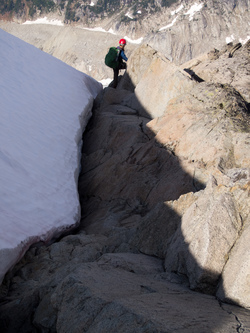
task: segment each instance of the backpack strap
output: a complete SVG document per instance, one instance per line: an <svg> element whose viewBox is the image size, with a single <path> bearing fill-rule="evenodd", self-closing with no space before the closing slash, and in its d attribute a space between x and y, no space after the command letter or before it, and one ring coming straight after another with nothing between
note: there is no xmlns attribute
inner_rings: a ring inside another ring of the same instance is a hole
<svg viewBox="0 0 250 333"><path fill-rule="evenodd" d="M121 50L118 46L117 48L118 52L117 53L116 60L117 62L121 51Z"/></svg>

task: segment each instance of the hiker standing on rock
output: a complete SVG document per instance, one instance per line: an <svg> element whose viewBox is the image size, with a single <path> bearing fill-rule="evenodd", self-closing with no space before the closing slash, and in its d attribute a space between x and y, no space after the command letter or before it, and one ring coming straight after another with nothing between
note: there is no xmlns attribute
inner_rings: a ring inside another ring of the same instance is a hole
<svg viewBox="0 0 250 333"><path fill-rule="evenodd" d="M114 73L114 78L113 87L116 88L118 83L118 78L119 70L122 69L126 69L127 66L125 62L123 61L126 61L126 63L128 59L126 56L124 52L124 49L126 45L126 40L124 39L120 39L119 44L120 45L116 48L119 50L118 55L118 67L115 69L113 69Z"/></svg>
<svg viewBox="0 0 250 333"><path fill-rule="evenodd" d="M126 63L123 61L127 61L128 59L124 53L124 49L126 44L126 40L124 39L120 39L118 47L110 47L108 52L105 57L105 64L109 67L113 69L114 76L113 85L111 85L115 88L117 87L119 70L122 69L126 69L127 67Z"/></svg>

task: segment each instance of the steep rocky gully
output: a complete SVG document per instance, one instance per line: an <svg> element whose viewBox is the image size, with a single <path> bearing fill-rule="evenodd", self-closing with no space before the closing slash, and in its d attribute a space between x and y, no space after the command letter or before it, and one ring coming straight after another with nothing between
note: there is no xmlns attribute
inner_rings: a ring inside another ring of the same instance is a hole
<svg viewBox="0 0 250 333"><path fill-rule="evenodd" d="M82 209L82 218L78 229L50 245L32 247L18 265L7 275L1 288L0 325L1 332L108 332L183 332L187 333L214 332L250 332L250 275L249 164L250 158L249 141L249 43L244 46L229 44L222 51L215 50L178 67L147 45L143 45L134 51L129 60L127 72L122 77L116 90L111 87L105 88L96 99L91 120L83 137L82 170L79 179L79 190Z"/></svg>

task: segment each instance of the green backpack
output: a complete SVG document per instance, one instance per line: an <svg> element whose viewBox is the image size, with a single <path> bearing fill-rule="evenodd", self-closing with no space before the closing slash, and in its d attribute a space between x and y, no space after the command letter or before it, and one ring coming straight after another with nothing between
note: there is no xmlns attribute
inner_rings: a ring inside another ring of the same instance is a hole
<svg viewBox="0 0 250 333"><path fill-rule="evenodd" d="M117 69L119 65L118 59L120 51L115 47L111 47L105 57L105 64L109 67L113 69Z"/></svg>

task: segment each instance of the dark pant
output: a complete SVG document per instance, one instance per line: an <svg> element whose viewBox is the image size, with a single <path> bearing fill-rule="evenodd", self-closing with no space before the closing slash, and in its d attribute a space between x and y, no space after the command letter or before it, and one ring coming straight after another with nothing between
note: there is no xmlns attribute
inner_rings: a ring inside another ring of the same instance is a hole
<svg viewBox="0 0 250 333"><path fill-rule="evenodd" d="M118 81L119 70L122 69L126 69L127 66L126 63L122 62L123 63L120 63L118 68L113 70L114 71L114 75L113 86L115 88L117 87Z"/></svg>

